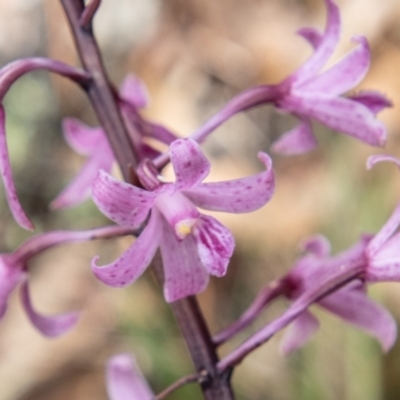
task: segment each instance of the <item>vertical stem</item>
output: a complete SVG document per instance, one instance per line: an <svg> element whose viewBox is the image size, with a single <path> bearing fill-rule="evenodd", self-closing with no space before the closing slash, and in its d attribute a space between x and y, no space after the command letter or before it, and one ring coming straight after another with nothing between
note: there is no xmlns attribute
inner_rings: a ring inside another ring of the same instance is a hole
<svg viewBox="0 0 400 400"><path fill-rule="evenodd" d="M205 399L210 400L233 400L234 396L230 385L231 369L225 370L222 373L215 368L219 360L213 341L195 296L191 296L184 299L176 301L170 304L185 341L193 362L198 373L203 374L204 379L201 385ZM164 279L161 255L158 251L153 261L154 272L158 281L162 284Z"/></svg>
<svg viewBox="0 0 400 400"><path fill-rule="evenodd" d="M100 122L106 133L113 151L118 162L125 180L130 181L131 177L131 168L137 165L137 157L119 111L116 100L113 94L109 80L103 65L100 53L91 28L83 27L80 23L81 15L85 8L83 0L61 0L73 34L75 42L83 67L91 74L93 81L89 87L87 93L93 107Z"/></svg>
<svg viewBox="0 0 400 400"><path fill-rule="evenodd" d="M115 157L121 168L125 180L129 181L131 177L131 167L135 167L138 161L110 86L101 58L99 50L91 29L83 28L79 22L84 8L84 0L60 0L66 13L83 67L92 75L93 79L92 83L88 89L88 95L99 120L105 131L112 147ZM204 375L204 381L200 384L206 400L233 400L234 398L230 385L231 370L229 369L221 373L216 368L218 357L205 321L194 296L174 302L171 306L197 371ZM163 270L161 257L158 253L154 262L156 275L159 281L163 283Z"/></svg>

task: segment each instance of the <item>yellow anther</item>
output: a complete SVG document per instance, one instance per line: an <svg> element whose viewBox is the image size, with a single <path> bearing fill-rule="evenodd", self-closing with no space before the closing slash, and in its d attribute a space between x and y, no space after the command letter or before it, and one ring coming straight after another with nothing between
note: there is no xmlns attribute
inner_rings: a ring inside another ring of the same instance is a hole
<svg viewBox="0 0 400 400"><path fill-rule="evenodd" d="M182 220L178 222L175 226L175 231L177 235L180 239L184 239L187 235L191 233L191 230L193 226L196 221L196 219L185 219L187 220Z"/></svg>

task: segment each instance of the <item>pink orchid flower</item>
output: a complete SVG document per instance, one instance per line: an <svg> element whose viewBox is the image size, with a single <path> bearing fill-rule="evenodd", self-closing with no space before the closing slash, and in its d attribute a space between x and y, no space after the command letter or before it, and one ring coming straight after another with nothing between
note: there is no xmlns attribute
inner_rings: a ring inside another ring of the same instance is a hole
<svg viewBox="0 0 400 400"><path fill-rule="evenodd" d="M92 195L94 201L102 213L120 225L128 227L139 227L150 215L148 223L139 237L127 251L115 262L102 267L96 266L97 256L92 263L92 268L96 276L106 284L116 287L126 286L138 278L150 263L159 246L164 266L164 297L169 302L203 291L208 283L209 275L222 276L226 273L228 263L234 248L234 240L229 230L212 217L200 213L197 207L209 210L237 213L249 212L258 209L269 201L274 192L274 176L271 159L264 153L259 153L259 157L266 167L266 171L250 177L217 183L201 183L209 173L210 165L196 142L190 139L180 139L171 143L169 153L176 178L175 183L164 183L160 180L157 187L151 192L116 180L101 170L93 186Z"/></svg>
<svg viewBox="0 0 400 400"><path fill-rule="evenodd" d="M74 206L90 197L91 187L100 169L109 173L115 160L113 153L103 129L99 127L90 127L73 118L64 118L63 123L63 129L65 138L70 147L78 153L89 158L81 171L73 180L57 197L51 204L52 208L56 209ZM155 139L167 145L177 138L164 127L144 120L137 110L147 106L148 102L147 90L141 81L133 75L128 75L122 83L119 95L120 104L123 115L137 153L140 159L156 157L160 153L142 141L145 137Z"/></svg>
<svg viewBox="0 0 400 400"><path fill-rule="evenodd" d="M338 8L332 0L325 0L328 12L326 28L323 33L313 28L303 28L298 33L312 46L314 51L310 58L285 80L277 85L262 85L251 88L238 95L194 133L190 136L198 142L203 141L213 130L235 114L262 104L271 103L284 112L289 112L300 120L300 124L279 138L273 145L272 150L285 154L299 154L316 148L317 142L312 130L311 120L314 119L333 129L354 137L374 146L384 146L387 134L384 125L376 119L376 114L384 108L391 106L391 102L378 92L366 91L347 97L341 96L356 87L366 75L370 62L370 50L365 37L357 36L352 39L358 45L340 61L325 71L320 72L333 53L339 41L340 25L340 17ZM165 160L156 160L157 167Z"/></svg>
<svg viewBox="0 0 400 400"><path fill-rule="evenodd" d="M88 231L56 231L35 236L29 239L13 252L0 254L0 320L4 315L7 308L8 298L17 286L21 284L21 295L22 303L27 315L34 327L40 331L43 335L50 337L58 336L67 332L75 325L78 319L78 313L74 312L53 316L45 316L40 314L33 308L29 294L28 279L28 263L31 258L52 247L68 242L90 240L130 234L133 230L116 226L99 228Z"/></svg>
<svg viewBox="0 0 400 400"><path fill-rule="evenodd" d="M381 343L382 347L386 352L394 344L397 332L396 323L393 318L385 309L368 298L366 293L365 286L361 280L356 280L350 282L342 288L323 298L316 303L345 321L373 336ZM301 258L285 278L287 286L291 289L287 295L290 299L294 300L311 289L321 284L332 271L340 269L344 265L348 268L367 268L368 263L366 253L371 242L371 236L366 235L358 243L348 250L333 257L329 256L329 243L324 237L318 236L312 238L305 243L305 247L310 253ZM319 324L317 320L310 311L305 310L294 320L286 331L281 346L282 351L287 354L304 345L318 328Z"/></svg>

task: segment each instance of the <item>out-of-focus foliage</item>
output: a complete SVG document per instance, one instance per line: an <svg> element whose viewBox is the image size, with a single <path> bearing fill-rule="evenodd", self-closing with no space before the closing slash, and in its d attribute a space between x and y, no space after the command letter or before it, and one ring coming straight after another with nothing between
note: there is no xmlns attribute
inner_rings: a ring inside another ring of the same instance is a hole
<svg viewBox="0 0 400 400"><path fill-rule="evenodd" d="M147 115L183 136L190 133L235 94L249 86L263 82L276 83L295 69L311 51L295 31L302 26L323 26L325 17L323 2L316 0L167 0L104 0L96 20L95 28L111 78L117 86L129 71L141 77L149 88L152 100ZM83 310L82 319L74 333L52 341L41 337L30 327L15 297L0 327L0 396L1 400L106 399L103 372L105 360L116 351L133 351L155 390L159 391L179 377L192 371L191 363L170 313L150 272L128 289L119 290L106 287L95 280L89 269L90 257L99 253L104 262L110 261L131 243L129 238L115 241L64 246L48 252L33 263L33 300L39 309L48 313L77 308ZM264 209L248 215L218 216L235 232L237 247L227 277L214 281L200 299L212 331L220 329L241 313L264 283L285 272L298 255L297 243L307 235L321 231L332 240L335 252L347 247L364 231L377 231L400 197L400 178L396 169L385 164L366 173L365 159L377 151L352 139L331 132L322 134L323 126L315 125L320 147L310 154L291 158L275 157L278 189L273 200ZM376 343L328 315L320 313L322 329L311 343L293 356L285 358L277 352L279 336L247 358L235 371L233 380L239 399L264 400L399 399L400 343L386 356L381 355ZM24 206L40 231L55 229L83 229L101 225L106 222L90 201L74 209L50 212L47 205L79 169L83 162L63 141L60 122L63 116L73 116L96 125L96 120L83 93L69 82L43 73L33 73L16 83L6 98L8 138L16 184ZM380 115L390 130L387 151L399 157L400 51L400 2L396 0L339 0L344 30L339 57L349 48L352 34L365 34L372 45L373 59L372 69L360 88L373 88L384 92L396 106ZM77 59L59 1L50 0L1 0L0 5L0 62L4 64L18 57L46 55L75 64ZM211 180L215 181L248 175L260 167L255 154L260 149L268 152L270 143L295 123L270 108L264 107L235 117L213 134L204 146L213 161ZM11 250L29 235L16 226L2 197L0 217L0 246L3 251ZM374 287L373 296L381 300L399 320L400 293L397 283ZM192 385L173 394L170 399L200 399L199 389ZM282 310L285 304L277 303L249 331L253 331ZM241 336L222 348L222 354L245 337Z"/></svg>

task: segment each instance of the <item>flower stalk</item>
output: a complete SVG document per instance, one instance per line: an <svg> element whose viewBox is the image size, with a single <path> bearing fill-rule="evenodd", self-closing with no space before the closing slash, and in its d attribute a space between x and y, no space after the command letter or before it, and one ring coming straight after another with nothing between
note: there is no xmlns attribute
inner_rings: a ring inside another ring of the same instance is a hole
<svg viewBox="0 0 400 400"><path fill-rule="evenodd" d="M87 93L98 118L106 134L117 161L121 169L125 181L136 184L135 177L132 178L132 169L137 168L138 158L123 121L117 101L103 65L99 49L91 29L84 29L80 21L85 8L83 0L61 0L70 25L80 59L85 70L91 74L92 80L90 85L87 89ZM204 381L201 387L206 400L230 400L234 399L230 384L230 369L221 374L217 372L216 365L218 361L218 357L205 321L194 297L189 297L170 304L196 368L198 372L207 372L208 379ZM163 283L162 266L159 259L154 264L157 278L161 284Z"/></svg>

